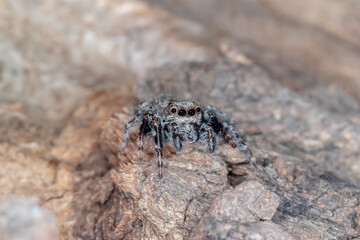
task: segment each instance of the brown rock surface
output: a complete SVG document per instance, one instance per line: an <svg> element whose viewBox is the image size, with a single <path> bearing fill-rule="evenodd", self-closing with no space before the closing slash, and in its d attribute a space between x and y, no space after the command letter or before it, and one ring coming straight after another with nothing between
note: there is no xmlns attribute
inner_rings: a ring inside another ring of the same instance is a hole
<svg viewBox="0 0 360 240"><path fill-rule="evenodd" d="M280 204L272 221L278 224L295 238L308 239L330 238L336 236L347 238L359 235L359 229L357 224L359 199L359 190L356 186L359 182L357 167L359 163L359 114L352 112L345 115L341 112L327 110L315 100L296 94L270 80L258 67L239 65L233 62L219 61L214 64L184 64L173 66L168 66L152 71L139 85L138 92L146 99L163 91L174 92L183 92L185 96L190 96L201 101L206 104L212 104L230 112L235 119L249 133L255 132L253 139L253 148L262 150L256 152L258 162L263 165L256 170L247 168L240 177L241 182L246 175L255 177L266 184L268 189L280 197Z"/></svg>
<svg viewBox="0 0 360 240"><path fill-rule="evenodd" d="M171 92L183 90L184 96L191 96L205 102L202 96L208 96L206 103L214 104L229 112L252 137L248 139L260 165L255 169L249 167L241 154L224 146L220 147L218 152L212 156L204 152L204 146L195 144L187 147L183 153L175 154L171 145L166 148L165 178L158 180L156 165L154 161L153 143L147 142L145 162L138 164L134 130L129 146L123 155L118 153L118 147L121 143L124 122L130 119L131 112L127 107L123 113L113 114L111 118L102 124L101 146L105 154L115 168L110 173L115 186L108 198L98 209L93 221L84 223L85 216L80 214L75 227L76 236L104 236L108 238L181 239L189 234L189 238L197 239L201 236L212 238L228 237L237 239L252 238L287 239L326 239L336 236L346 238L357 236L359 232L358 223L359 190L356 186L360 182L357 176L358 148L354 147L357 142L358 114L350 112L347 116L356 121L346 121L346 128L341 128L344 124L343 114L320 107L315 99L304 98L273 82L259 68L252 66L245 66L223 60L214 63L169 65L151 72L139 84L137 92L146 100L164 91ZM341 139L342 149L337 148L334 142L335 136L348 136ZM228 172L228 182L234 189L229 188L222 192L226 185L226 168ZM83 214L87 215L92 207L91 203ZM346 135L347 130L357 134Z"/></svg>
<svg viewBox="0 0 360 240"><path fill-rule="evenodd" d="M280 227L267 220L271 220L280 202L280 198L275 194L268 190L258 181L251 180L244 182L233 189L229 189L223 192L214 202L210 210L204 215L199 223L194 229L189 239L218 239L222 238L239 239L259 237L260 236L271 239L291 239L290 235L285 233Z"/></svg>
<svg viewBox="0 0 360 240"><path fill-rule="evenodd" d="M111 171L111 177L115 184L117 194L122 195L118 208L104 209L103 214L107 215L106 222L116 221L116 226L112 233L106 228L101 233L106 240L112 236L123 237L130 239L140 236L145 239L182 239L195 225L210 206L214 198L221 193L227 183L227 173L225 164L220 157L215 157L196 151L186 151L182 154L173 154L170 148L166 155L165 175L162 179L158 179L158 171L151 157L147 157L143 163L138 163L134 142L130 143L123 156L118 153L119 141L123 135L123 131L117 131L124 128L122 123L120 128L119 123L127 121L128 117L123 114L114 114L103 126L102 138L103 148L109 159L119 159L112 164L117 167ZM147 144L148 155L153 156L152 144ZM89 232L77 230L79 236L85 236ZM102 221L96 223L97 226L104 225ZM122 201L130 203L125 205Z"/></svg>

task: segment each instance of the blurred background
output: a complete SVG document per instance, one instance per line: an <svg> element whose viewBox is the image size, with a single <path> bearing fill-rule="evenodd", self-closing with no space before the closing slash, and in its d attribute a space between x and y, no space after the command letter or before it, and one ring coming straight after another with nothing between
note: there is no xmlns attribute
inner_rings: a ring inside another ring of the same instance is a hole
<svg viewBox="0 0 360 240"><path fill-rule="evenodd" d="M78 100L96 88L127 81L129 74L137 76L143 73L149 68L173 61L195 61L210 60L220 55L222 45L240 52L262 67L278 81L296 91L307 91L322 85L343 90L358 100L360 99L360 2L354 0L302 1L290 0L285 2L278 0L231 0L165 1L159 0L137 1L103 0L68 0L64 1L48 0L0 0L0 90L2 98L13 98L27 100L46 109L50 117L63 116Z"/></svg>
<svg viewBox="0 0 360 240"><path fill-rule="evenodd" d="M287 88L310 97L315 96L319 101L334 102L334 108L338 102L350 105L349 109L358 112L358 105L351 103L360 101L360 1L354 0L201 0L58 0L0 0L0 200L9 194L24 196L40 194L40 202L52 209L62 225L60 231L66 236L72 213L67 210L74 197L70 194L80 177L73 175L71 160L87 154L98 143L84 140L89 147L80 153L74 149L57 147L64 143L72 143L74 129L65 128L71 119L81 122L95 110L88 107L81 108L88 97L104 89L110 89L115 92L117 97L101 104L117 101L132 102L126 99L136 98L135 84L150 69L169 63L188 61L211 61L224 57L243 64L254 64L260 66L271 78ZM116 105L99 114L99 119L106 118L120 106ZM83 141L89 133L85 132L75 142ZM54 184L60 175L62 182Z"/></svg>

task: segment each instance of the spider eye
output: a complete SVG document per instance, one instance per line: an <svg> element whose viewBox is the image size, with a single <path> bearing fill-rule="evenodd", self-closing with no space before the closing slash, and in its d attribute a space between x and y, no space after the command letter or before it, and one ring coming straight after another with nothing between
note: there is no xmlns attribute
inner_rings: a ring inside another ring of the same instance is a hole
<svg viewBox="0 0 360 240"><path fill-rule="evenodd" d="M199 108L198 106L196 109L197 112L200 112L201 110L200 106Z"/></svg>
<svg viewBox="0 0 360 240"><path fill-rule="evenodd" d="M172 108L171 111L173 113L177 112L176 111L176 108Z"/></svg>
<svg viewBox="0 0 360 240"><path fill-rule="evenodd" d="M188 109L188 115L193 116L195 115L195 110L194 109L190 109L189 111Z"/></svg>
<svg viewBox="0 0 360 240"><path fill-rule="evenodd" d="M185 116L186 115L186 111L183 109L181 109L178 113L179 116Z"/></svg>

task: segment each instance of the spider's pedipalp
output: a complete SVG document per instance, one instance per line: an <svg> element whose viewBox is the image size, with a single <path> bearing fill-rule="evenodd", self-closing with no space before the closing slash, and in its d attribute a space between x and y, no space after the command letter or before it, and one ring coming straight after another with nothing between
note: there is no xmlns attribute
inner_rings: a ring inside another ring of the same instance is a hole
<svg viewBox="0 0 360 240"><path fill-rule="evenodd" d="M178 153L179 152L180 152L182 148L182 141L181 141L179 129L176 123L172 123L173 140L174 145Z"/></svg>

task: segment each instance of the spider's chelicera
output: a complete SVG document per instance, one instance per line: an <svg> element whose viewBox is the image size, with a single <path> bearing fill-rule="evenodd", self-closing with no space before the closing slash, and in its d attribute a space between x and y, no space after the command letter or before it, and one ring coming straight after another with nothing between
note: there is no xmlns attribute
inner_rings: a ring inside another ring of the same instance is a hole
<svg viewBox="0 0 360 240"><path fill-rule="evenodd" d="M212 106L201 106L192 101L173 98L162 97L149 103L147 102L140 103L135 109L136 116L132 120L125 124L125 134L122 144L119 149L121 154L129 141L129 131L134 126L140 124L137 141L139 162L143 160L144 152L144 145L145 137L149 136L155 140L155 147L159 170L159 177L163 177L163 148L165 143L172 142L178 152L182 150L182 142L186 142L193 143L198 141L203 143L207 143L210 153L214 152L219 138L230 144L233 148L237 147L250 158L253 156L249 148L239 136L236 132L237 125L231 118L218 109Z"/></svg>

